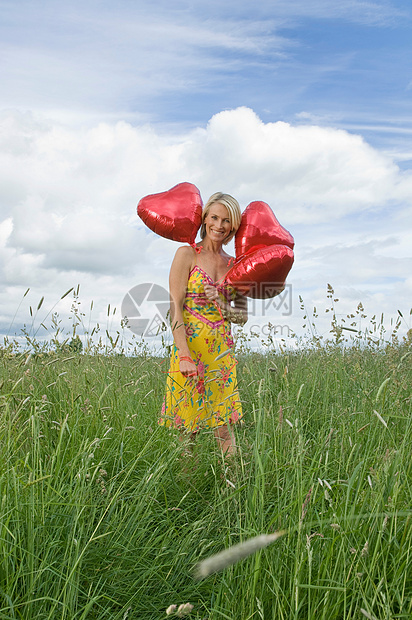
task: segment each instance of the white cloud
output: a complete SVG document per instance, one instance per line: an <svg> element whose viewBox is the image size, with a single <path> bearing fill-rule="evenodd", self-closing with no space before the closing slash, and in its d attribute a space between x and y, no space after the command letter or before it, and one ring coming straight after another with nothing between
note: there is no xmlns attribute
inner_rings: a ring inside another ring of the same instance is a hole
<svg viewBox="0 0 412 620"><path fill-rule="evenodd" d="M204 199L217 190L227 191L239 198L243 207L252 200L264 200L270 204L281 222L296 236L296 261L290 279L295 288L316 301L327 281L347 292L349 298L353 291L385 311L395 304L405 308L410 290L407 280L411 271L410 238L406 224L410 216L412 199L411 175L400 171L390 157L372 148L359 136L331 128L262 122L251 109L240 108L216 114L205 127L181 135L161 133L149 126L134 127L125 123L101 124L86 130L69 128L22 114L3 114L0 149L0 254L4 264L0 277L2 303L9 309L3 316L3 324L11 317L24 290L29 286L38 297L44 294L54 302L69 288L80 283L86 300L94 299L103 320L107 303L119 306L123 295L133 286L149 278L167 287L167 273L176 245L147 231L136 215L136 203L143 195L163 191L181 181L189 181L198 185Z"/></svg>
<svg viewBox="0 0 412 620"><path fill-rule="evenodd" d="M392 160L372 148L359 136L335 129L315 126L293 126L285 122L263 123L250 109L240 108L236 110L219 113L212 118L206 130L197 132L186 150L188 166L194 166L201 185L229 187L245 202L260 198L271 203L272 207L287 215L289 223L320 222L363 210L381 209L389 201L411 198L411 174L401 175Z"/></svg>

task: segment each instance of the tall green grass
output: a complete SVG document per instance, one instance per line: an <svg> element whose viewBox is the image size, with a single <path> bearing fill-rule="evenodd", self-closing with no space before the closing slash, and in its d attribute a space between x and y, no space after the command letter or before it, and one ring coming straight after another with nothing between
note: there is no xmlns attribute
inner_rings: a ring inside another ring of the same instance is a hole
<svg viewBox="0 0 412 620"><path fill-rule="evenodd" d="M266 354L250 351L239 354L238 375L246 422L235 430L239 451L235 462L223 463L211 433L199 434L193 449L184 453L177 434L157 425L168 361L143 351L138 357L72 353L64 347L58 352L17 353L6 346L1 355L0 426L0 619L164 619L170 604L192 603L192 618L213 620L374 618L381 620L412 618L412 526L411 342L406 338L381 347L324 343L283 353L268 345ZM198 561L253 536L286 529L287 533L277 542L219 573L197 582L192 571Z"/></svg>

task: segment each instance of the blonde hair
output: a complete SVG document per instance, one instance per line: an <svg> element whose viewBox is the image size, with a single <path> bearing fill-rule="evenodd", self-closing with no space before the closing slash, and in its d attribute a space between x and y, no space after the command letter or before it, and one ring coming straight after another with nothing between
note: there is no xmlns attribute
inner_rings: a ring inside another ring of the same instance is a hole
<svg viewBox="0 0 412 620"><path fill-rule="evenodd" d="M227 238L222 242L225 246L234 236L240 225L242 215L238 201L230 195L221 192L217 192L212 195L206 203L203 209L202 216L202 222L200 232L201 239L203 240L206 235L206 230L205 219L208 215L212 205L218 203L226 207L228 211L231 228L231 231Z"/></svg>

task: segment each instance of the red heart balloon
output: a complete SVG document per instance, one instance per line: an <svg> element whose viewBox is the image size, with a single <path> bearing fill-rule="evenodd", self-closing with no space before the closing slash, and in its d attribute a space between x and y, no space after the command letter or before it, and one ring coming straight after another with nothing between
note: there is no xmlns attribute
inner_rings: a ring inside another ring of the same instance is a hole
<svg viewBox="0 0 412 620"><path fill-rule="evenodd" d="M242 294L252 298L263 299L273 297L281 293L284 288L286 278L293 264L294 258L293 250L288 245L283 245L275 244L250 252L238 259L228 272L225 277L224 281L231 285Z"/></svg>
<svg viewBox="0 0 412 620"><path fill-rule="evenodd" d="M292 249L294 246L294 240L291 234L284 228L280 224L276 218L272 210L266 202L258 201L249 203L242 215L241 223L235 237L235 246L237 258L261 248L276 244L285 245Z"/></svg>
<svg viewBox="0 0 412 620"><path fill-rule="evenodd" d="M161 236L180 242L194 243L197 232L201 225L202 209L203 203L199 191L195 185L187 182L183 182L164 192L147 196L138 201L137 214L150 229Z"/></svg>

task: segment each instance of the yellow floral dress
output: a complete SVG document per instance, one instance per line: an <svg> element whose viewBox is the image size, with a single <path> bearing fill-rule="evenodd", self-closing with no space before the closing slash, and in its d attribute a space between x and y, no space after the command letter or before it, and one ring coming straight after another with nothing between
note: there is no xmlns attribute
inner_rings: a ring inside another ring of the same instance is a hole
<svg viewBox="0 0 412 620"><path fill-rule="evenodd" d="M189 274L187 290L183 308L183 316L188 344L192 358L197 367L197 377L184 377L179 370L179 358L176 346L173 345L166 387L166 391L159 423L163 425L193 432L203 428L214 428L221 425L239 421L242 417L242 409L239 397L236 374L236 361L233 354L233 342L230 329L230 322L223 319L221 312L215 303L209 301L204 292L204 283L217 286L206 272L196 265ZM219 291L230 301L235 294L234 290L225 286L218 286Z"/></svg>

